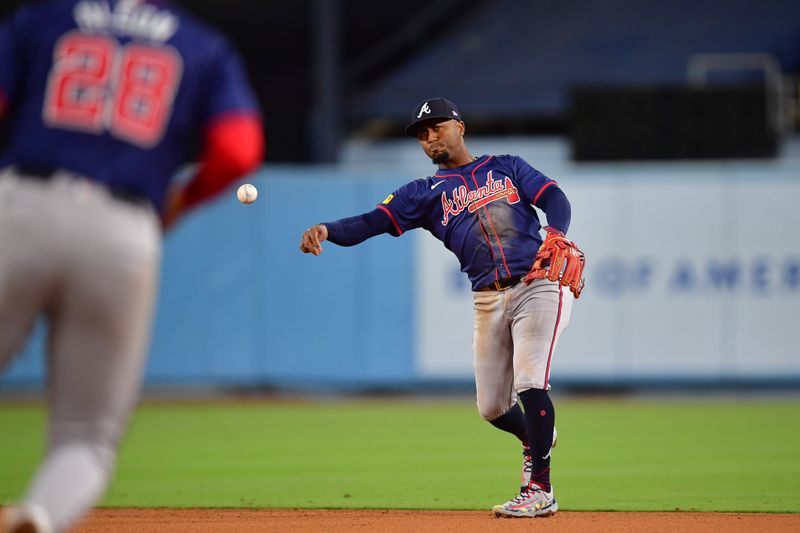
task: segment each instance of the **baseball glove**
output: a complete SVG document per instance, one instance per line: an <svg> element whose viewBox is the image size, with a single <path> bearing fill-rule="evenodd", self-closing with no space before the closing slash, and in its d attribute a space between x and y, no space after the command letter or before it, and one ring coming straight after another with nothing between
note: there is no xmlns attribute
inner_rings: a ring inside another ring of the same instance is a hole
<svg viewBox="0 0 800 533"><path fill-rule="evenodd" d="M554 228L546 227L547 235L536 255L530 272L523 278L523 282L527 285L538 279L546 278L551 281L559 280L561 284L568 287L577 299L580 295L585 283L582 275L585 263L585 257L582 251L572 242L565 238L564 234Z"/></svg>

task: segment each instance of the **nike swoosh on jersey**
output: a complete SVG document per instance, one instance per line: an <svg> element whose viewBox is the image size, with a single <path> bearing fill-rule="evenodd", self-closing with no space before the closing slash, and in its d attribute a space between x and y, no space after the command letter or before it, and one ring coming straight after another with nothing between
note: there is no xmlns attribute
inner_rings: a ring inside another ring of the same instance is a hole
<svg viewBox="0 0 800 533"><path fill-rule="evenodd" d="M431 190L435 189L438 186L445 182L445 180L443 180L436 183L431 186Z"/></svg>

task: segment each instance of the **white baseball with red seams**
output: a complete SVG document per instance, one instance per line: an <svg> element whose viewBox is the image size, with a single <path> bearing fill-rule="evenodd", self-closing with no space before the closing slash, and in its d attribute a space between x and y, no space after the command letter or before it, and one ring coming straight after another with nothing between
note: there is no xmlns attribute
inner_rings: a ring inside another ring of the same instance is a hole
<svg viewBox="0 0 800 533"><path fill-rule="evenodd" d="M245 204L249 204L255 202L258 196L258 192L255 186L251 184L243 184L238 188L237 193L237 197L239 201Z"/></svg>

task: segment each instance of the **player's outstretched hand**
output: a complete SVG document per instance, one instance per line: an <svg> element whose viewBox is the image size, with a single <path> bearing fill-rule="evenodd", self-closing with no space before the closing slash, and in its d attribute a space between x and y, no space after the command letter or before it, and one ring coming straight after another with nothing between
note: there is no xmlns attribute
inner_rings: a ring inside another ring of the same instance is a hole
<svg viewBox="0 0 800 533"><path fill-rule="evenodd" d="M528 285L535 280L546 278L551 281L560 281L561 285L569 287L576 299L580 296L585 281L582 276L585 263L585 257L582 251L572 242L565 238L562 233L547 226L547 235L536 256L530 272L523 278L523 282Z"/></svg>
<svg viewBox="0 0 800 533"><path fill-rule="evenodd" d="M322 224L318 224L308 228L303 234L301 238L300 249L303 253L311 253L316 256L320 255L322 252L321 242L328 238L328 231L326 226Z"/></svg>

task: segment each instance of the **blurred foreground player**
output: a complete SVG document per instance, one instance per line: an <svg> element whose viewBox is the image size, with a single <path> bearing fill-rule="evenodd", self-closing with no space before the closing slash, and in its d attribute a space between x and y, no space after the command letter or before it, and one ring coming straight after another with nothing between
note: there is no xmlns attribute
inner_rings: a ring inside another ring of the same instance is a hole
<svg viewBox="0 0 800 533"><path fill-rule="evenodd" d="M582 292L584 257L578 248L564 237L570 223L571 205L558 185L517 156L471 155L464 142L465 125L455 104L443 98L431 98L416 106L406 133L417 138L423 151L439 169L433 176L412 181L388 196L376 209L359 216L314 225L303 233L299 249L306 253L321 254L321 241L328 240L338 245L351 246L384 232L396 236L415 228L425 228L457 256L472 285L475 315L473 340L477 403L481 416L500 429L514 434L522 443L524 456L522 489L516 497L492 508L497 517L533 517L553 515L559 508L550 483L550 451L554 441L554 407L548 394L552 358L557 341L569 321L573 299ZM540 237L541 227L535 207L547 214L546 239ZM525 412L518 406L519 397Z"/></svg>
<svg viewBox="0 0 800 533"><path fill-rule="evenodd" d="M48 323L47 369L48 431L46 455L20 504L5 511L2 529L8 532L63 532L77 522L103 495L115 465L118 444L138 395L148 347L161 253L161 228L258 166L264 153L260 112L237 53L221 35L161 0L54 0L21 8L0 26L0 111L11 135L0 156L0 369L5 368L24 343L40 314ZM184 187L169 187L178 168L195 157L201 148L199 171Z"/></svg>

